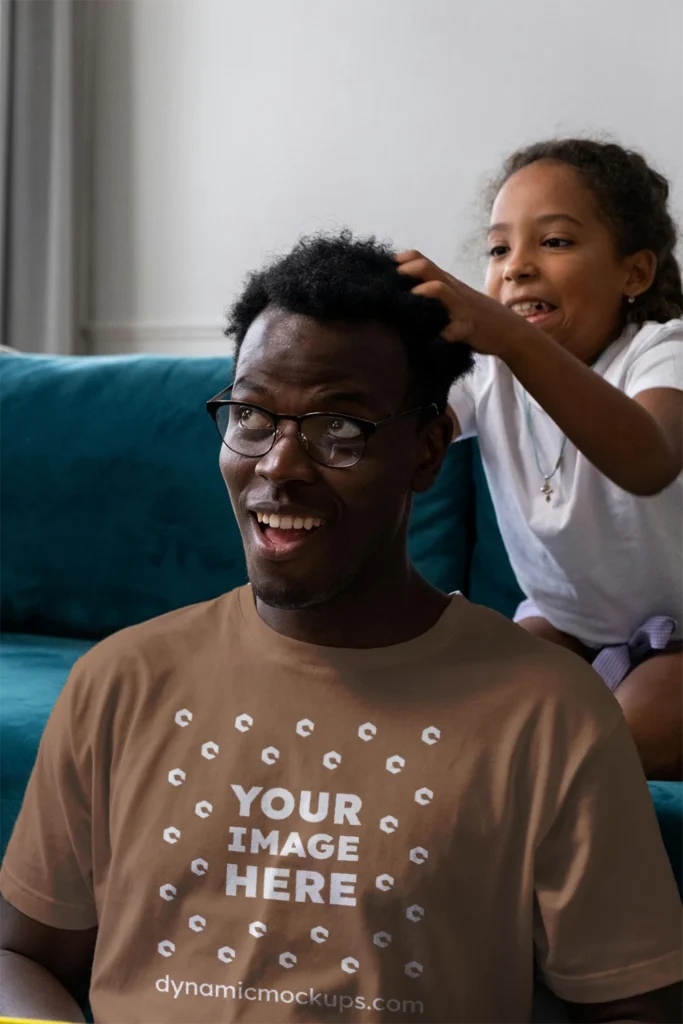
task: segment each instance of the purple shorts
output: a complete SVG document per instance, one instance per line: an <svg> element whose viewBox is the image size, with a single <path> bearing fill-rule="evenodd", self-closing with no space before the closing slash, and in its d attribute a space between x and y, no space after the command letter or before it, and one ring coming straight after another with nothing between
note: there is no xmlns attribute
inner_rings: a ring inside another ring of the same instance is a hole
<svg viewBox="0 0 683 1024"><path fill-rule="evenodd" d="M607 646L597 651L591 664L613 692L628 674L640 664L661 653L682 651L683 641L670 639L677 626L676 620L668 616L653 616L637 629L626 643ZM546 618L532 600L526 599L518 607L514 616L515 623L530 617Z"/></svg>

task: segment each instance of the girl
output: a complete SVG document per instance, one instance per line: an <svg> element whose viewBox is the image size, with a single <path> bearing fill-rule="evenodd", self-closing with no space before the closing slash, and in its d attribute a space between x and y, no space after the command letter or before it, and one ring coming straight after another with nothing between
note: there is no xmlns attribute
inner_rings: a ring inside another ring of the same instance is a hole
<svg viewBox="0 0 683 1024"><path fill-rule="evenodd" d="M638 155L613 144L571 139L540 143L514 153L507 161L492 202L486 296L459 282L413 250L398 256L399 270L423 281L414 292L442 300L452 317L444 337L470 343L479 354L473 374L454 385L450 401L457 437L477 436L503 540L526 599L514 617L525 630L571 649L593 663L621 703L649 778L681 779L683 722L682 586L683 482L683 300L680 271L674 256L676 229L667 208L668 183Z"/></svg>

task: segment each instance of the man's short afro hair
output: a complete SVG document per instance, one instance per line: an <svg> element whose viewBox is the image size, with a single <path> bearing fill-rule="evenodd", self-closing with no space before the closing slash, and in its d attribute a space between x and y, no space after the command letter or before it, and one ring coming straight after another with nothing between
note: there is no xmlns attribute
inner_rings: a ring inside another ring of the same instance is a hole
<svg viewBox="0 0 683 1024"><path fill-rule="evenodd" d="M444 341L439 335L448 322L448 313L439 301L411 294L411 289L420 282L398 272L393 250L373 237L356 239L348 229L336 234L318 234L302 237L287 255L276 258L263 269L249 274L243 291L230 310L225 334L235 340L236 356L251 324L268 306L308 316L322 323L374 321L393 329L403 342L415 380L416 399L426 405L433 403L444 412L450 385L472 367L472 354L470 346Z"/></svg>

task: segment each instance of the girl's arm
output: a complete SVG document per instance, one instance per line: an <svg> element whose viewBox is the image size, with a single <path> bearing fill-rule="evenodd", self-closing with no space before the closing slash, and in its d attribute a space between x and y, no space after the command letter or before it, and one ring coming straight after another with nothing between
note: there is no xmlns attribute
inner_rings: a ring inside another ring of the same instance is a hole
<svg viewBox="0 0 683 1024"><path fill-rule="evenodd" d="M458 281L415 251L399 256L399 271L424 281L413 292L441 300L450 314L451 322L441 334L449 340L467 341L477 351L501 358L526 390L534 397L577 449L602 473L624 490L643 496L658 493L674 480L683 467L683 393L673 388L650 389L632 399L606 381L543 332L506 307Z"/></svg>
<svg viewBox="0 0 683 1024"><path fill-rule="evenodd" d="M519 334L503 357L513 374L587 459L616 485L633 494L642 496L656 494L670 484L683 469L683 393L673 388L654 388L631 398L610 384L536 328L524 322L525 335Z"/></svg>

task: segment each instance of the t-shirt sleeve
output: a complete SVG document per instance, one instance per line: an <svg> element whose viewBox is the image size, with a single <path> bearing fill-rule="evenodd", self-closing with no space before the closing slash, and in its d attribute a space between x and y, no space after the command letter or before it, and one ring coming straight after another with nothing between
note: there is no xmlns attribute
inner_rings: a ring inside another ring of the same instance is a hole
<svg viewBox="0 0 683 1024"><path fill-rule="evenodd" d="M576 1002L602 1002L641 994L679 981L683 975L681 906L674 877L662 842L652 802L631 735L621 715L614 728L585 759L572 780L554 821L537 848L535 866L534 939L537 963L547 986L563 999Z"/></svg>
<svg viewBox="0 0 683 1024"><path fill-rule="evenodd" d="M485 357L475 356L474 368L467 374L455 382L451 388L448 401L450 407L456 415L461 431L456 440L463 440L477 435L477 429L476 414L479 395L482 383L482 376L485 366Z"/></svg>
<svg viewBox="0 0 683 1024"><path fill-rule="evenodd" d="M625 393L632 398L647 390L655 388L670 388L683 391L683 321L679 320L664 325L649 345L636 355L627 372L625 384Z"/></svg>
<svg viewBox="0 0 683 1024"><path fill-rule="evenodd" d="M84 929L96 926L97 918L93 890L92 853L92 761L87 724L77 710L79 686L83 681L77 665L57 701L44 732L20 813L8 846L0 875L0 890L7 901L27 916L46 925L63 929Z"/></svg>

